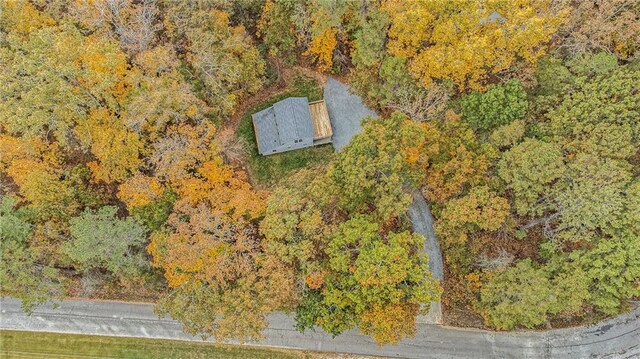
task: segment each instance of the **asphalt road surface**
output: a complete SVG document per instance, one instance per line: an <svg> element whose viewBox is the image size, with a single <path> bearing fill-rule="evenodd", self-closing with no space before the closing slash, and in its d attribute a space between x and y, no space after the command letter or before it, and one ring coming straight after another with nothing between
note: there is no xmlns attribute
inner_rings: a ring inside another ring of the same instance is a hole
<svg viewBox="0 0 640 359"><path fill-rule="evenodd" d="M640 358L640 306L634 311L610 320L591 326L541 332L512 332L506 333L445 327L419 322L415 337L394 345L379 348L371 338L360 335L355 329L334 338L320 330L299 333L293 328L294 320L285 314L273 314L268 317L269 325L264 332L265 338L262 342L248 344L311 350L406 358L604 358ZM22 311L18 299L2 298L0 302L0 329L5 329L166 339L203 340L184 333L179 322L166 318L159 318L155 315L151 304L143 304L101 301L63 301L56 310L50 304L38 307L30 317ZM334 123L334 145L338 150L348 143L353 135L361 131L360 119L376 114L364 106L360 98L349 93L347 86L329 78L325 91L325 97L333 122L337 113L339 122ZM414 193L414 200L408 212L415 231L425 236L425 250L429 255L429 266L435 277L442 280L443 274L440 250L433 231L433 218L426 203L420 194ZM439 303L434 304L426 322L439 322Z"/></svg>
<svg viewBox="0 0 640 359"><path fill-rule="evenodd" d="M433 325L419 324L416 336L395 345L380 348L370 339L353 330L334 338L319 330L302 334L294 330L292 318L283 314L270 315L264 341L248 344L311 350L407 358L632 358L640 358L640 307L631 312L616 318L591 326L542 332L513 332L505 333L444 327ZM150 338L192 340L202 340L184 333L179 322L166 318L159 318L153 313L152 305L102 301L63 301L56 310L50 305L39 306L30 317L22 311L18 300L4 297L0 302L0 329L5 329Z"/></svg>

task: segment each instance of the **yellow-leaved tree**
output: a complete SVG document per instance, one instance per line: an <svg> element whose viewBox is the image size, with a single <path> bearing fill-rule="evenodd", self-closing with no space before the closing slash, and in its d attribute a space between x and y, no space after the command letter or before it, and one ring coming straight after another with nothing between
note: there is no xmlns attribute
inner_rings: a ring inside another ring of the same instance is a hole
<svg viewBox="0 0 640 359"><path fill-rule="evenodd" d="M143 146L143 142L136 133L129 130L123 125L121 120L104 107L90 112L88 119L76 127L76 133L83 144L89 147L96 160L86 164L91 170L95 179L109 183L116 181L122 181L134 173L141 163L140 152Z"/></svg>
<svg viewBox="0 0 640 359"><path fill-rule="evenodd" d="M421 0L408 2L401 0L386 0L381 7L390 16L388 51L393 55L408 60L410 73L423 84L428 87L435 79L452 81L461 89L481 89L488 78L511 68L516 62L523 61L528 64L533 64L546 50L545 46L553 34L566 19L567 11L550 0L491 0L480 2L472 0L453 1L441 0Z"/></svg>

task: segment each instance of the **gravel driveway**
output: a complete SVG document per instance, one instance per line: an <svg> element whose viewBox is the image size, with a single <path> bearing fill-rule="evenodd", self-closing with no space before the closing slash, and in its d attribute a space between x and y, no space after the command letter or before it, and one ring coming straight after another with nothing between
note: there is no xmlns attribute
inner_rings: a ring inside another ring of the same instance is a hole
<svg viewBox="0 0 640 359"><path fill-rule="evenodd" d="M361 98L351 93L348 86L330 77L326 83L324 91L324 100L327 106L334 133L333 138L334 148L338 151L348 144L353 136L362 131L361 122L365 117L379 117L376 113L365 106ZM442 282L444 277L442 254L434 232L434 220L427 203L423 197L417 190L412 193L413 201L407 210L414 232L421 234L425 237L424 249L429 258L429 268L435 278ZM432 302L429 313L425 316L419 316L418 321L422 323L440 324L442 315L441 302Z"/></svg>
<svg viewBox="0 0 640 359"><path fill-rule="evenodd" d="M412 224L413 231L422 235L425 237L424 250L427 253L429 261L429 268L433 275L433 277L437 279L442 283L444 279L443 261L441 250L434 231L434 219L427 203L420 191L416 190L412 192L413 201L408 209L408 214ZM421 323L438 324L442 324L442 310L440 302L431 302L431 306L427 315L418 317L417 321Z"/></svg>
<svg viewBox="0 0 640 359"><path fill-rule="evenodd" d="M362 131L361 122L365 117L378 117L377 113L366 107L360 97L350 92L348 86L330 77L325 84L324 93L324 100L326 104L333 129L332 143L337 152L349 143L352 137Z"/></svg>

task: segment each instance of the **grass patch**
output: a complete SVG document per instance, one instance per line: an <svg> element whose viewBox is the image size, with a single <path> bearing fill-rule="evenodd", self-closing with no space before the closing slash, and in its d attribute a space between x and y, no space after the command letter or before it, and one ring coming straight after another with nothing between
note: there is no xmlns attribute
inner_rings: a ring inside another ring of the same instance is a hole
<svg viewBox="0 0 640 359"><path fill-rule="evenodd" d="M333 152L333 148L330 144L266 156L259 155L252 123L251 114L269 107L275 103L289 97L307 97L310 102L322 99L322 89L316 80L298 75L294 79L292 84L286 92L276 96L247 110L240 122L237 135L248 144L249 150L248 164L251 175L256 184L266 187L273 186L282 179L287 177L295 171L304 167L315 165L328 161Z"/></svg>
<svg viewBox="0 0 640 359"><path fill-rule="evenodd" d="M309 354L290 350L266 349L227 345L220 345L202 342L115 337L18 331L0 331L0 357L5 358L97 358L134 358L138 359L175 358L185 359L208 358L311 358Z"/></svg>

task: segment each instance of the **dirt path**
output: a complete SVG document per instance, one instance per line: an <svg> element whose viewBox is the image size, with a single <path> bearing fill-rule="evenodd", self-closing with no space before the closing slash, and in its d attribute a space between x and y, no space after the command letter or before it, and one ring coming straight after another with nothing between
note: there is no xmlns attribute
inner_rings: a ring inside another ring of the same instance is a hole
<svg viewBox="0 0 640 359"><path fill-rule="evenodd" d="M231 131L236 132L240 123L246 112L258 104L266 101L272 97L286 92L293 79L296 74L301 74L316 79L321 86L324 86L327 77L321 73L305 67L299 66L294 67L281 69L280 74L280 79L274 82L270 85L260 90L255 94L246 98L242 99L242 103L237 106L234 112L228 121L222 127L221 131Z"/></svg>
<svg viewBox="0 0 640 359"><path fill-rule="evenodd" d="M247 163L247 153L242 148L246 146L237 138L237 132L242 119L249 110L273 97L284 93L288 91L295 76L299 74L316 79L321 86L324 86L326 79L325 75L317 71L301 66L296 66L289 68L283 68L279 70L279 79L250 96L241 99L234 112L228 120L223 124L218 133L218 137L227 163L233 166L237 169L245 172L250 184L257 189L257 184L253 181L250 170ZM229 151L233 154L231 156L227 155Z"/></svg>

